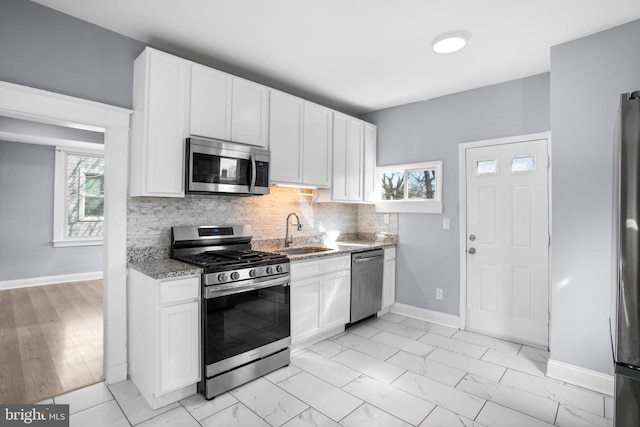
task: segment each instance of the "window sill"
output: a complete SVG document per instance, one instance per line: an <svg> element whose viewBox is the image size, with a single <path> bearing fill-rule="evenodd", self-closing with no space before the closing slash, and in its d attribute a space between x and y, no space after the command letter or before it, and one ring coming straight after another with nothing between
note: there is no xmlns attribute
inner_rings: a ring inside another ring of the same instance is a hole
<svg viewBox="0 0 640 427"><path fill-rule="evenodd" d="M56 240L52 241L53 247L67 247L88 246L102 246L104 243L103 239L66 239L64 240Z"/></svg>
<svg viewBox="0 0 640 427"><path fill-rule="evenodd" d="M442 201L424 201L402 200L395 200L393 201L379 201L375 202L376 212L385 213L427 213L442 214Z"/></svg>

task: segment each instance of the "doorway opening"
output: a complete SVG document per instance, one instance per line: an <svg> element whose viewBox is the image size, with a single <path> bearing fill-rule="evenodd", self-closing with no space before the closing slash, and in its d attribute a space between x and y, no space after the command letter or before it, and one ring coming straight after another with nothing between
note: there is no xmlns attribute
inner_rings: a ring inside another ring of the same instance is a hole
<svg viewBox="0 0 640 427"><path fill-rule="evenodd" d="M0 82L0 115L15 118L104 133L105 178L104 189L107 199L104 206L105 220L105 233L103 251L103 264L104 350L103 375L106 382L110 384L125 380L127 376L126 279L126 218L128 169L121 166L128 164L129 121L131 110L5 82Z"/></svg>
<svg viewBox="0 0 640 427"><path fill-rule="evenodd" d="M0 116L0 194L4 205L0 233L0 307L1 314L0 331L5 344L0 351L0 359L5 362L0 374L1 380L0 401L4 403L32 403L103 380L103 255L104 191L103 133L77 130Z"/></svg>

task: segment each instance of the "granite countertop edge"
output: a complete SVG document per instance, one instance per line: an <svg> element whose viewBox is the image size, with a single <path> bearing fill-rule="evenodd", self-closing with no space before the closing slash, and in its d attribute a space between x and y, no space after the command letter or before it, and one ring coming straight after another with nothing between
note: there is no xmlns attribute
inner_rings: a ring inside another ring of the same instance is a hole
<svg viewBox="0 0 640 427"><path fill-rule="evenodd" d="M156 280L160 280L202 274L203 269L186 263L169 258L129 261L128 267L148 276ZM311 245L332 248L326 251L302 254L286 254L291 262L297 262L343 255L377 249L382 249L396 247L397 242L381 242L361 241L358 240L354 241L349 241L337 242L333 245L326 246L321 244ZM283 253L284 248L262 248L260 249L269 252ZM301 246L295 245L288 248L291 249Z"/></svg>
<svg viewBox="0 0 640 427"><path fill-rule="evenodd" d="M154 279L158 280L196 275L200 275L203 273L203 269L190 264L179 261L169 258L160 258L162 259L157 259L134 261L129 261L128 267L146 275Z"/></svg>
<svg viewBox="0 0 640 427"><path fill-rule="evenodd" d="M301 254L287 254L286 252L282 252L285 248L274 248L270 250L270 252L283 253L288 256L291 262L307 261L308 260L335 256L346 255L359 252L396 247L398 243L392 242L379 243L367 241L346 241L342 242L336 242L335 245L314 245L331 248L330 250L326 251ZM297 246L292 246L287 249L293 249Z"/></svg>

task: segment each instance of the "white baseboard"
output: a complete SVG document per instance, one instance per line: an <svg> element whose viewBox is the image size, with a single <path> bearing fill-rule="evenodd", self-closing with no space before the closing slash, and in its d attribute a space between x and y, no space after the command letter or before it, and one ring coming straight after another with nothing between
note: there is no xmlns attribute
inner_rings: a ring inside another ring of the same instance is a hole
<svg viewBox="0 0 640 427"><path fill-rule="evenodd" d="M103 271L99 271L97 272L79 273L55 276L20 279L14 280L0 281L0 290L45 285L61 283L88 280L103 279Z"/></svg>
<svg viewBox="0 0 640 427"><path fill-rule="evenodd" d="M547 365L547 372L545 376L587 389L611 396L614 394L614 376L605 374L562 362L550 359Z"/></svg>
<svg viewBox="0 0 640 427"><path fill-rule="evenodd" d="M459 330L459 324L460 320L459 316L452 315L444 313L399 303L396 303L390 307L390 312L426 321L444 326L451 327Z"/></svg>
<svg viewBox="0 0 640 427"><path fill-rule="evenodd" d="M128 376L127 374L128 370L128 363L120 363L122 364L106 367L105 376L104 374L105 382L110 385L126 380Z"/></svg>

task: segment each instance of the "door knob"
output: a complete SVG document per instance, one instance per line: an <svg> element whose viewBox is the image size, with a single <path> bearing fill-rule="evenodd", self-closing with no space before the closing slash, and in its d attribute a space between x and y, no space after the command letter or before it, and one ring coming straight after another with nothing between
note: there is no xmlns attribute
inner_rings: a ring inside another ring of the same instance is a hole
<svg viewBox="0 0 640 427"><path fill-rule="evenodd" d="M472 255L476 253L476 249L472 247L468 250L468 253Z"/></svg>

